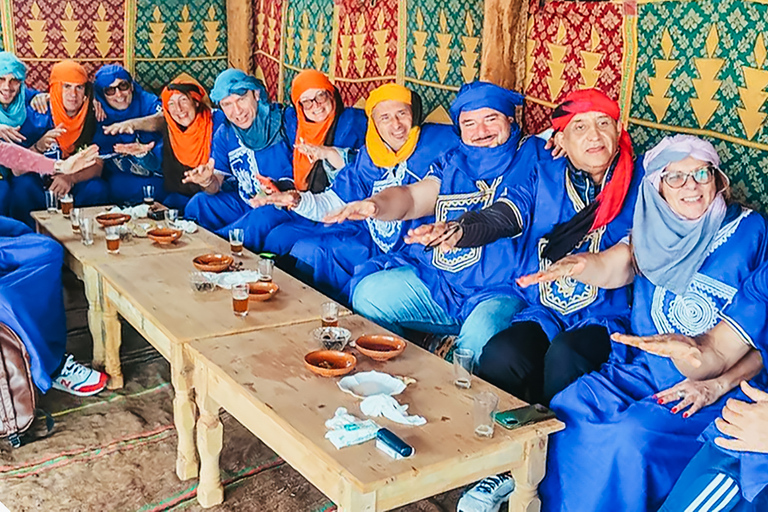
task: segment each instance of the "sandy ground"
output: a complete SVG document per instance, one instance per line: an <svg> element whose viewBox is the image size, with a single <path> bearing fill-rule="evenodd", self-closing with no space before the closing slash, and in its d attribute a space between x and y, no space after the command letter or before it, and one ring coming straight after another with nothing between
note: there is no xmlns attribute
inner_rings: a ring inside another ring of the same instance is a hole
<svg viewBox="0 0 768 512"><path fill-rule="evenodd" d="M106 391L90 398L78 398L53 390L40 400L39 406L54 415L57 428L52 436L14 450L6 442L0 442L0 501L13 512L30 511L120 511L201 510L194 497L196 481L180 482L175 475L176 436L172 420L172 391L168 363L128 325L123 325L122 358L126 387L116 393ZM231 417L223 412L224 445L221 461L222 479L225 484L225 502L210 511L248 511L317 512L335 509L333 503ZM65 272L65 298L68 312L69 350L81 361L91 361L91 341L85 314L87 306L82 286L71 273ZM398 509L402 511L437 512L455 511L460 489Z"/></svg>

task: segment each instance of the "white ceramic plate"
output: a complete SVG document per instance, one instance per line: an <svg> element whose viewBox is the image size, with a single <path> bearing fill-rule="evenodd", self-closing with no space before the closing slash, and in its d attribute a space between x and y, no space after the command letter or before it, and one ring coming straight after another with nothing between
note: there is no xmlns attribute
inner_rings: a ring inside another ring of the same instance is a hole
<svg viewBox="0 0 768 512"><path fill-rule="evenodd" d="M385 373L373 371L369 371L347 376L341 379L338 383L341 390L361 399L377 394L394 395L400 394L406 387L405 383L401 380Z"/></svg>

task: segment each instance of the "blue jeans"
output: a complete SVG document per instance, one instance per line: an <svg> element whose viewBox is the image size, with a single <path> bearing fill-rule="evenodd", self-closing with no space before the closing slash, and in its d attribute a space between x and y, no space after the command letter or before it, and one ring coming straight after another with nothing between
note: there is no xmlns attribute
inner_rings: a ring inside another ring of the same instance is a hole
<svg viewBox="0 0 768 512"><path fill-rule="evenodd" d="M353 309L359 314L400 335L404 335L404 329L410 329L437 334L459 334L455 344L461 348L473 350L476 361L489 339L511 325L513 317L525 307L525 302L517 298L509 296L497 296L479 303L468 316L463 325L458 319L450 317L444 308L434 301L427 286L417 275L411 265L377 272L362 279L353 290L352 299Z"/></svg>

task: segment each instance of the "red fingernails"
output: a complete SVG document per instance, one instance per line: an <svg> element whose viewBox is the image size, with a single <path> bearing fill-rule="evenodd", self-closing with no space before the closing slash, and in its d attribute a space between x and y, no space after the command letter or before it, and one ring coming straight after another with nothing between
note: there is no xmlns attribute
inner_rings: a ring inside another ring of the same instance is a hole
<svg viewBox="0 0 768 512"><path fill-rule="evenodd" d="M656 400L658 400L659 399L657 395L655 393L653 396L652 394L652 398Z"/></svg>
<svg viewBox="0 0 768 512"><path fill-rule="evenodd" d="M671 410L672 413L675 414L678 412L678 408L677 407L673 407Z"/></svg>
<svg viewBox="0 0 768 512"><path fill-rule="evenodd" d="M684 417L682 418L687 418L689 417L689 413L687 412L682 415Z"/></svg>
<svg viewBox="0 0 768 512"><path fill-rule="evenodd" d="M657 400L658 405L659 403L660 405L664 403L663 399L659 398Z"/></svg>

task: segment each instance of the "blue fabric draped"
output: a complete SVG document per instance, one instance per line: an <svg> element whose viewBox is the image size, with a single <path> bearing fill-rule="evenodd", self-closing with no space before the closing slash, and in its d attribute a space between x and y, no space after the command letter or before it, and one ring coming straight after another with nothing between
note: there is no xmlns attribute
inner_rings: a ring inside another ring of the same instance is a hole
<svg viewBox="0 0 768 512"><path fill-rule="evenodd" d="M242 96L249 91L256 91L258 99L256 116L250 127L244 129L231 125L245 146L254 151L258 151L269 147L283 139L284 133L282 126L282 107L278 104L270 103L268 94L262 82L254 77L236 69L227 69L217 77L211 92L211 100L218 104L226 97L235 94Z"/></svg>
<svg viewBox="0 0 768 512"><path fill-rule="evenodd" d="M59 244L50 238L32 233L30 229L20 222L0 216L0 322L5 323L21 338L30 355L32 376L36 386L44 393L51 387L51 375L61 366L66 346L66 322L62 290L61 271L63 263L63 250Z"/></svg>
<svg viewBox="0 0 768 512"><path fill-rule="evenodd" d="M8 126L19 127L23 124L26 118L26 89L23 85L26 77L26 67L15 55L9 52L3 51L0 54L0 76L11 75L18 80L23 82L17 95L8 107L0 106L0 124Z"/></svg>
<svg viewBox="0 0 768 512"><path fill-rule="evenodd" d="M144 90L138 83L133 80L128 71L118 65L111 64L102 67L96 72L94 80L94 92L97 98L101 102L107 117L104 124L108 125L127 120L146 116L159 111L156 107L159 101L157 96ZM121 110L115 109L109 105L103 90L118 79L128 81L133 86L133 98L127 109Z"/></svg>
<svg viewBox="0 0 768 512"><path fill-rule="evenodd" d="M455 127L458 131L458 119L461 112L476 110L482 108L491 108L500 112L509 117L515 117L515 107L523 104L524 96L517 92L503 88L497 85L488 82L476 81L462 86L455 100L450 107L450 114ZM519 130L516 124L515 128Z"/></svg>
<svg viewBox="0 0 768 512"><path fill-rule="evenodd" d="M546 476L540 487L544 511L574 511L579 510L641 512L657 510L688 463L703 445L697 438L718 415L726 400L736 394L732 391L713 404L686 418L669 412L674 404L660 405L653 399L653 394L668 388L684 379L670 360L615 343L609 360L599 371L583 376L553 399L550 406L566 424L566 429L550 437ZM692 336L710 330L718 322L718 312L732 299L738 288L766 257L768 242L768 227L763 217L737 205L731 205L717 237L714 250L704 262L685 294L678 295L656 286L641 276L635 278L632 311L632 331L640 336L677 331ZM765 380L764 372L757 380Z"/></svg>

